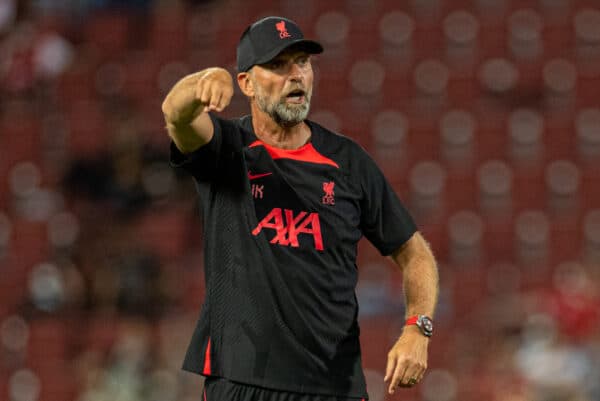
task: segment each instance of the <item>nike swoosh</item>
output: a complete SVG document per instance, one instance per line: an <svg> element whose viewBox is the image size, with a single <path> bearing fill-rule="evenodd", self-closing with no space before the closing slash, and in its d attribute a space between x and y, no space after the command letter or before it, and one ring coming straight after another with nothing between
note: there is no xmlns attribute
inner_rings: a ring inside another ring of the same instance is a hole
<svg viewBox="0 0 600 401"><path fill-rule="evenodd" d="M257 179L263 177L268 176L273 174L271 172L259 174L251 174L250 170L248 173L248 176L249 180Z"/></svg>

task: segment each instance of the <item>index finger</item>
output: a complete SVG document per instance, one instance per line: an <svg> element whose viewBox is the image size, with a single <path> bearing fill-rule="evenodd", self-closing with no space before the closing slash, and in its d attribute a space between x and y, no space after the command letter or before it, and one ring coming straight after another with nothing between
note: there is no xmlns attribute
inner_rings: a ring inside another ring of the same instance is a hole
<svg viewBox="0 0 600 401"><path fill-rule="evenodd" d="M392 378L388 389L388 393L390 394L394 394L396 387L400 386L401 385L401 381L404 375L407 368L406 365L406 361L397 361L396 364Z"/></svg>

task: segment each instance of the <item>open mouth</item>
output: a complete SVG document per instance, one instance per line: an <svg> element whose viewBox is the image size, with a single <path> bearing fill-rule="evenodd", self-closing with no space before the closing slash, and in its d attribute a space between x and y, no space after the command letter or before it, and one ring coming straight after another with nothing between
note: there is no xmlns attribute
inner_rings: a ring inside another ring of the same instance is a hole
<svg viewBox="0 0 600 401"><path fill-rule="evenodd" d="M295 89L286 95L286 99L291 102L294 103L298 103L303 102L305 97L305 93L303 90L299 89Z"/></svg>

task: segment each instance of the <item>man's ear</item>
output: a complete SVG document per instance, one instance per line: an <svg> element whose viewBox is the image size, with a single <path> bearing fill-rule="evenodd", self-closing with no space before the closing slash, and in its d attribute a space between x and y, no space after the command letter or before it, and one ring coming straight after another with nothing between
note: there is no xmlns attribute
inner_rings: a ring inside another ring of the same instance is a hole
<svg viewBox="0 0 600 401"><path fill-rule="evenodd" d="M254 96L254 90L252 80L249 72L240 72L242 73L238 73L237 78L238 85L243 93L248 97L250 97Z"/></svg>

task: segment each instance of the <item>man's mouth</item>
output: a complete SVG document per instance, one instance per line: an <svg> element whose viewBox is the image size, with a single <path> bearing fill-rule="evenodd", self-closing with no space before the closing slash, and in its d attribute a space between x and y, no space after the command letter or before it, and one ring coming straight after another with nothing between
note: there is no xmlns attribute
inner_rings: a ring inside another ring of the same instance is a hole
<svg viewBox="0 0 600 401"><path fill-rule="evenodd" d="M304 102L305 98L305 93L302 89L297 89L290 92L286 95L286 102L291 103L297 103L299 104Z"/></svg>

